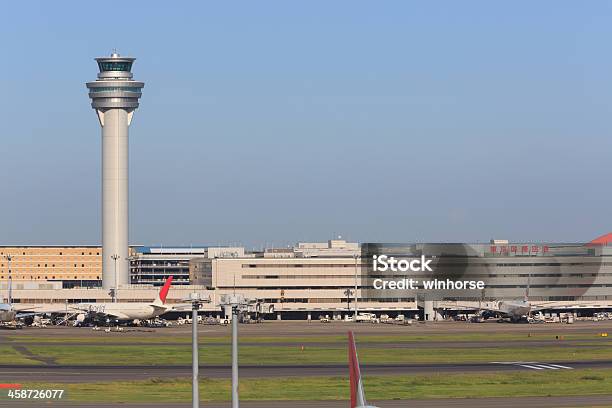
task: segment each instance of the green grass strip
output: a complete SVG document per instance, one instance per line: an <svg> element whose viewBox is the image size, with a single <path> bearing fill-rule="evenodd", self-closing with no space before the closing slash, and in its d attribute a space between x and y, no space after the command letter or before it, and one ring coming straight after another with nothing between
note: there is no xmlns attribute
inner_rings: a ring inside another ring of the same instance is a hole
<svg viewBox="0 0 612 408"><path fill-rule="evenodd" d="M484 362L516 360L545 362L583 360L612 360L612 347L593 347L534 347L522 348L500 347L478 348L364 348L359 350L360 361L365 364L418 363L443 363ZM51 345L49 346L27 346L31 352L45 358L53 358L57 364L100 365L162 365L191 364L191 350L189 346L117 346L111 345L103 346ZM281 346L261 346L242 346L239 351L240 363L265 365L276 364L343 364L347 362L346 347L317 347ZM215 346L209 345L200 347L200 360L202 364L229 364L231 355L230 346Z"/></svg>
<svg viewBox="0 0 612 408"><path fill-rule="evenodd" d="M2 345L0 347L0 364L14 364L33 365L37 365L42 363L31 359L23 355L10 346Z"/></svg>
<svg viewBox="0 0 612 408"><path fill-rule="evenodd" d="M403 399L462 398L540 396L579 396L609 394L612 387L612 369L598 370L564 370L540 372L488 373L476 374L439 374L408 376L374 376L365 378L365 387L368 398L372 400ZM192 393L190 380L173 380L151 379L152 380L85 384L46 384L38 383L24 384L24 388L53 389L67 389L69 400L76 401L101 402L188 402ZM307 377L293 378L241 379L240 384L241 400L346 400L349 394L348 379L341 377ZM200 383L200 394L203 401L228 401L230 397L230 381L219 379L203 379Z"/></svg>

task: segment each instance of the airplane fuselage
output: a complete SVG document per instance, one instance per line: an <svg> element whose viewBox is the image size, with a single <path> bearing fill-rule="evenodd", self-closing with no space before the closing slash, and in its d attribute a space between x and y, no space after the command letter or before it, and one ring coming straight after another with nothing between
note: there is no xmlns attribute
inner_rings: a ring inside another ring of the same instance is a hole
<svg viewBox="0 0 612 408"><path fill-rule="evenodd" d="M498 307L500 312L504 314L513 319L519 319L528 316L531 310L531 305L529 301L523 300L510 300L506 301L500 301Z"/></svg>
<svg viewBox="0 0 612 408"><path fill-rule="evenodd" d="M16 316L16 312L11 305L11 304L0 303L0 322L11 322L15 320Z"/></svg>
<svg viewBox="0 0 612 408"><path fill-rule="evenodd" d="M110 319L121 320L143 320L155 318L168 310L164 307L155 307L149 304L137 303L86 303L77 305L76 309L86 312L107 315Z"/></svg>
<svg viewBox="0 0 612 408"><path fill-rule="evenodd" d="M1 310L0 313L0 322L11 322L15 320L16 316L16 312L12 310Z"/></svg>

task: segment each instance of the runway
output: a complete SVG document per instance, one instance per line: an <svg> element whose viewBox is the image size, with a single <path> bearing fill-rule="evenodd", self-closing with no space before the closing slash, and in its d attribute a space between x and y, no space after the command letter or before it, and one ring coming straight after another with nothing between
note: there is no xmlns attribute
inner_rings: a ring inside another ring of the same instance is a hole
<svg viewBox="0 0 612 408"><path fill-rule="evenodd" d="M187 378L191 376L191 366L85 366L64 365L48 366L0 365L0 383L31 382L84 383L121 380L142 380L152 378ZM399 364L362 365L362 371L365 376L374 375L404 375L430 373L506 372L511 371L530 371L578 369L612 368L612 361L580 361L558 362L516 361L500 361L487 363ZM240 378L259 378L321 376L348 376L348 369L346 365L241 365L240 370ZM231 378L231 367L224 365L201 365L200 376L210 378Z"/></svg>
<svg viewBox="0 0 612 408"><path fill-rule="evenodd" d="M412 400L368 401L370 403L382 408L469 408L515 408L519 406L534 408L602 407L612 405L612 395L599 395L595 396L532 397L444 399ZM0 407L37 408L43 406L77 408L111 408L119 406L123 408L192 408L191 403L170 403L156 404L152 403L132 404L86 403L87 402L72 403L61 401L48 402L0 401ZM240 401L240 407L245 408L346 408L349 404L345 399L338 401L260 401L256 402ZM231 402L219 403L201 402L201 408L231 408Z"/></svg>

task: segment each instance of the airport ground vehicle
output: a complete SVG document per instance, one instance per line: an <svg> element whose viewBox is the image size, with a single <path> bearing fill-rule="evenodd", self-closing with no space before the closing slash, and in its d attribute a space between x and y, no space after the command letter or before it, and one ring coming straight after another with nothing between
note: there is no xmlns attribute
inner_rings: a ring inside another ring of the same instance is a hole
<svg viewBox="0 0 612 408"><path fill-rule="evenodd" d="M375 314L371 313L359 313L356 318L356 322L362 322L379 323L380 321Z"/></svg>

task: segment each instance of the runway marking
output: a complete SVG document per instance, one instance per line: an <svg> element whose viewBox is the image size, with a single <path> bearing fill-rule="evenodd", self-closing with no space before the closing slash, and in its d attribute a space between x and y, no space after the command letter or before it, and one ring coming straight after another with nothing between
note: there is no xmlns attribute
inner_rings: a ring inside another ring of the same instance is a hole
<svg viewBox="0 0 612 408"><path fill-rule="evenodd" d="M532 369L540 370L544 369L544 368L537 366L530 365L524 364L518 364L519 366Z"/></svg>
<svg viewBox="0 0 612 408"><path fill-rule="evenodd" d="M545 369L550 369L557 370L560 368L558 367L553 366L551 365L539 364L535 366L540 367L541 367Z"/></svg>
<svg viewBox="0 0 612 408"><path fill-rule="evenodd" d="M547 369L551 370L566 369L574 369L571 367L558 364L548 363L543 363L531 361L528 362L524 361L515 361L513 362L492 362L492 364L496 364L511 365L518 366L535 370L540 370Z"/></svg>
<svg viewBox="0 0 612 408"><path fill-rule="evenodd" d="M549 363L548 365L564 369L574 369L571 367L555 364L551 364Z"/></svg>

